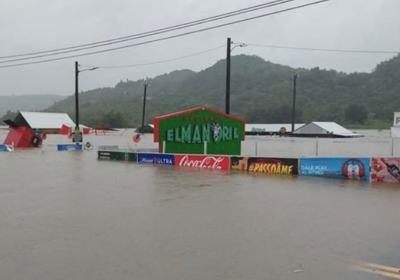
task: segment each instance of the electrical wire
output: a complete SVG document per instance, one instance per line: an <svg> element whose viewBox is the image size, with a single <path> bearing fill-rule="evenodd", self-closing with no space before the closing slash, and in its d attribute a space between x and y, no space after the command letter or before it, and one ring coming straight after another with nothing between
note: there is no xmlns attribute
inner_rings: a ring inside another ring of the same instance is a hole
<svg viewBox="0 0 400 280"><path fill-rule="evenodd" d="M230 22L209 27L187 32L179 34L160 38L138 43L117 47L96 51L73 55L57 58L42 60L38 61L15 64L0 66L0 68L6 68L13 67L43 63L79 57L91 55L108 52L119 50L132 47L148 44L167 40L171 39L185 36L202 32L219 28L243 22L245 22L261 18L278 14L290 11L304 8L326 2L330 1L332 0L320 0L317 1L301 5L285 9L273 12L247 18Z"/></svg>
<svg viewBox="0 0 400 280"><path fill-rule="evenodd" d="M384 54L396 54L400 53L400 51L386 51L364 50L357 50L335 49L309 48L301 47L295 47L283 46L271 45L253 44L243 43L238 45L261 47L270 48L285 49L294 50L317 51L329 52L352 53L361 53ZM175 61L192 57L196 56L216 50L226 46L224 44L204 51L188 55L170 59L153 62L138 64L127 65L115 66L101 66L79 65L85 67L96 67L100 69L106 69L127 68L131 68L145 66L158 64Z"/></svg>
<svg viewBox="0 0 400 280"><path fill-rule="evenodd" d="M100 69L106 69L125 68L129 68L145 66L158 64L175 61L192 57L207 53L215 50L220 49L223 47L225 47L225 45L221 45L204 51L192 54L179 57L165 60L153 62L138 64L129 65L115 66L97 66L81 65L79 66L88 67L96 67Z"/></svg>
<svg viewBox="0 0 400 280"><path fill-rule="evenodd" d="M284 46L271 45L253 44L247 43L245 44L249 46L262 47L268 48L283 49L293 50L312 51L330 52L351 53L360 53L381 54L396 54L400 53L400 51L391 51L371 50L360 50L340 49L335 49L315 48L300 47Z"/></svg>
<svg viewBox="0 0 400 280"><path fill-rule="evenodd" d="M3 56L0 59L4 59L11 58L28 56L30 57L0 61L0 63L4 63L39 58L67 53L75 52L83 50L102 47L104 46L116 44L157 35L182 29L211 22L259 10L299 0L276 0L273 1L226 13L202 19L189 22L168 27L122 37L80 45L56 49L36 52L22 54Z"/></svg>

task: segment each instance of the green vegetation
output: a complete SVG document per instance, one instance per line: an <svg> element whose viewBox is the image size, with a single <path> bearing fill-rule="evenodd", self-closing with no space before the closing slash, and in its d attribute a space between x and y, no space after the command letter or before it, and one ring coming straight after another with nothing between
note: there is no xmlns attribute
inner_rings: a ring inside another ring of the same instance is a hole
<svg viewBox="0 0 400 280"><path fill-rule="evenodd" d="M331 70L315 69L297 69L268 62L256 56L239 55L232 57L231 92L231 113L244 117L248 123L277 123L290 122L293 92L293 75L301 74L297 81L296 122L323 121L334 121L353 128L390 128L394 111L400 111L400 55L379 64L372 73L354 73L348 74ZM226 61L222 60L211 67L197 73L189 70L176 71L147 80L149 84L146 111L146 123L152 123L154 116L198 106L209 106L224 110L225 102L225 89ZM144 80L132 81L120 81L114 88L101 88L80 93L81 123L91 126L130 127L137 127L141 124L143 85ZM65 112L74 118L74 99L72 95L66 99L55 103L44 111L50 112Z"/></svg>

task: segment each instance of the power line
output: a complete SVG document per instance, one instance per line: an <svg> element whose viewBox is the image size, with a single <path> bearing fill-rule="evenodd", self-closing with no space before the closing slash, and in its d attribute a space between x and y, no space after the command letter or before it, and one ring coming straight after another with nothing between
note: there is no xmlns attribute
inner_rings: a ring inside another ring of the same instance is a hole
<svg viewBox="0 0 400 280"><path fill-rule="evenodd" d="M279 2L285 3L290 1L280 0L277 0L269 2L237 10L214 16L209 17L202 19L189 22L158 29L146 32L130 35L125 36L111 39L95 42L79 45L61 48L43 51L20 54L4 56L0 57L0 59L7 58L18 57L32 55L59 51L71 49L94 45L120 40L130 38L155 32L162 31L191 24L196 23L202 22L208 20L217 18L248 10Z"/></svg>
<svg viewBox="0 0 400 280"><path fill-rule="evenodd" d="M97 66L97 68L102 69L106 69L125 68L129 68L145 66L151 65L158 64L175 61L192 57L196 56L213 51L225 47L225 44L224 44L204 51L192 54L179 57L165 60L147 63L137 64L130 65L114 66ZM80 66L87 67L96 67L94 66L82 65Z"/></svg>
<svg viewBox="0 0 400 280"><path fill-rule="evenodd" d="M361 53L384 54L396 54L400 53L400 51L386 51L364 50L357 50L335 49L309 48L301 47L296 47L282 46L272 45L252 44L242 43L247 46L263 47L267 48L290 49L296 50L315 51L333 52L350 53ZM102 69L131 68L145 66L158 64L175 61L192 57L196 56L216 50L225 47L225 44L204 51L192 54L170 59L152 62L146 63L128 65L112 66L101 66L79 65L85 67L96 67Z"/></svg>
<svg viewBox="0 0 400 280"><path fill-rule="evenodd" d="M294 50L311 51L333 52L350 53L361 53L382 54L396 54L400 53L400 51L391 51L371 50L360 50L340 49L335 49L315 48L300 47L284 46L271 45L253 44L247 44L248 46L263 47L267 48L284 49Z"/></svg>
<svg viewBox="0 0 400 280"><path fill-rule="evenodd" d="M11 58L29 56L25 58L12 59L0 62L1 63L13 62L18 61L39 58L74 52L111 45L133 40L152 36L161 34L186 28L235 16L283 4L298 0L276 0L273 1L226 13L202 19L155 30L150 31L126 36L102 41L69 47L62 48L44 51L13 55L3 56L0 59L4 59Z"/></svg>
<svg viewBox="0 0 400 280"><path fill-rule="evenodd" d="M151 40L139 43L123 46L102 50L90 52L74 55L57 58L42 60L38 61L15 64L10 65L0 66L0 68L5 68L43 63L79 57L114 51L132 47L163 41L171 39L185 36L202 32L219 28L235 24L265 17L286 12L294 10L301 9L306 7L316 5L325 2L332 1L330 0L320 0L317 1L301 5L285 9L269 13L251 17L227 23L217 25L192 31L187 32L179 34Z"/></svg>

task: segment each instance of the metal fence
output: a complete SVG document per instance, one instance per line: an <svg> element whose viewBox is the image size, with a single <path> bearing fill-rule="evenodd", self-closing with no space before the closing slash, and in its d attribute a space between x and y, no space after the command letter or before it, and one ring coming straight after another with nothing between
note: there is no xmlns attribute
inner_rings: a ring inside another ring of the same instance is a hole
<svg viewBox="0 0 400 280"><path fill-rule="evenodd" d="M383 156L387 157L396 156L400 156L400 139L396 138L379 138L375 139L371 138L335 139L303 138L258 137L248 138L242 144L242 155L247 156L289 157L300 157L327 156L332 157L336 156L378 157Z"/></svg>

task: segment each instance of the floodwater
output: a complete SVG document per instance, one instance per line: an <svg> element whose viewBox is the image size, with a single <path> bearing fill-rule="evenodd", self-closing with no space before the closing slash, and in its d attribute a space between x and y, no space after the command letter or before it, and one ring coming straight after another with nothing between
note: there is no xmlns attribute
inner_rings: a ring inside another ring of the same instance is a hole
<svg viewBox="0 0 400 280"><path fill-rule="evenodd" d="M215 279L276 280L299 279L303 280L372 279L383 279L379 276L358 271L348 265L347 260L351 259L393 266L400 266L400 189L397 185L305 177L286 177L145 165L121 162L98 161L96 150L57 152L53 143L68 142L64 136L50 136L44 149L17 150L12 153L0 153L0 280L126 280L131 279L196 280ZM118 143L122 145L129 142L129 136L89 136L94 145ZM149 134L142 140L154 149ZM4 132L0 132L0 141L5 137Z"/></svg>

